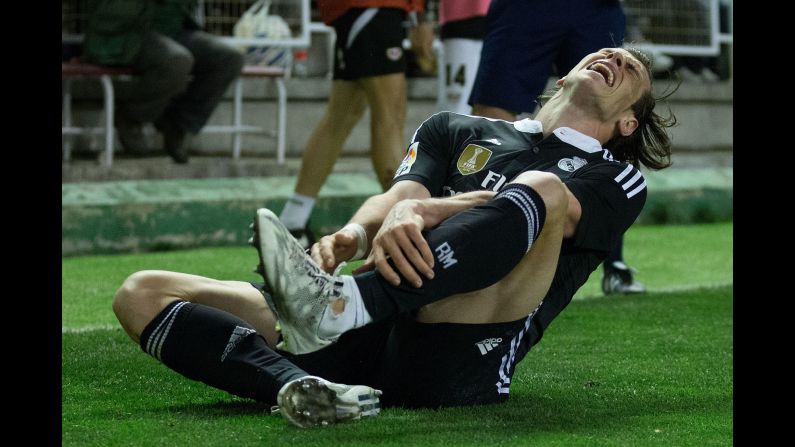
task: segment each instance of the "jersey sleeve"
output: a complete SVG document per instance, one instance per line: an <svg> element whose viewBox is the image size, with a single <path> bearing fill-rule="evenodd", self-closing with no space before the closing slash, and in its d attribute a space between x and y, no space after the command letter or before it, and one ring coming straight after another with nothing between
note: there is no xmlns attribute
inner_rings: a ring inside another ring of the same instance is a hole
<svg viewBox="0 0 795 447"><path fill-rule="evenodd" d="M583 168L583 171L565 181L566 185L580 203L582 211L581 217L576 229L573 242L574 246L585 249L608 252L614 248L623 234L637 218L645 203L647 195L646 182L641 172L633 166L621 163L605 163L589 168Z"/></svg>
<svg viewBox="0 0 795 447"><path fill-rule="evenodd" d="M423 184L433 196L439 196L446 179L451 150L450 133L448 128L449 112L441 112L433 115L421 124L412 138L404 158L396 171L392 184L405 180L412 180Z"/></svg>

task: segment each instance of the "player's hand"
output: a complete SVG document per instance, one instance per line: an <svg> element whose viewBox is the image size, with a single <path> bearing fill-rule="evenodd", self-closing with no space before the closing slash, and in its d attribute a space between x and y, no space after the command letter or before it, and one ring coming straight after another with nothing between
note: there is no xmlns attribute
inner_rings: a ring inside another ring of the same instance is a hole
<svg viewBox="0 0 795 447"><path fill-rule="evenodd" d="M356 254L358 241L355 233L348 230L341 230L330 235L324 236L313 245L310 250L310 254L312 258L322 269L328 273L332 273L341 262L349 260Z"/></svg>
<svg viewBox="0 0 795 447"><path fill-rule="evenodd" d="M386 260L390 257L400 273L415 287L419 287L423 284L419 273L429 279L434 277L433 267L434 261L432 252L422 234L425 224L423 218L412 209L417 200L404 200L396 204L387 215L381 227L372 242L372 250L365 263L357 272L366 270L375 266L378 270L391 284L396 285L400 284L400 277Z"/></svg>

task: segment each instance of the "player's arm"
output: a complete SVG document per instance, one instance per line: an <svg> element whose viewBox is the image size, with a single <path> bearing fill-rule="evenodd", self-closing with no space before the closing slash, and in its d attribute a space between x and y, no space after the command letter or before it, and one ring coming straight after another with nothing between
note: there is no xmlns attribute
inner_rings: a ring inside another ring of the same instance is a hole
<svg viewBox="0 0 795 447"><path fill-rule="evenodd" d="M380 245L381 237L376 242L375 237L385 221L389 212L397 203L407 199L427 199L441 191L449 162L451 142L449 128L449 113L442 112L433 115L421 124L412 138L405 157L398 169L393 185L387 192L372 197L366 201L344 228L330 237L322 239L312 250L313 257L327 271L336 267L341 261L356 259ZM420 216L418 228L405 238L401 237L400 250L396 250L398 246L377 250L383 261L394 251L410 250L411 240L421 240L424 218ZM430 250L423 241L419 257L427 259L422 268L433 261ZM372 255L366 265L371 268L374 264Z"/></svg>
<svg viewBox="0 0 795 447"><path fill-rule="evenodd" d="M335 233L322 237L311 249L312 258L327 271L331 272L343 261L353 260L357 252L363 251L360 257L369 252L369 247L372 247L372 241L392 207L398 202L408 199L424 199L430 197L430 193L425 186L418 182L406 180L394 184L388 191L368 198L357 211L346 226ZM356 224L360 226L357 230Z"/></svg>
<svg viewBox="0 0 795 447"><path fill-rule="evenodd" d="M400 277L386 259L391 258L398 271L414 286L420 287L422 283L419 273L428 278L433 278L434 256L422 233L425 228L431 228L451 216L464 210L485 203L496 193L489 191L474 191L448 198L406 199L396 203L386 216L372 243L372 250L364 265L356 271L362 271L375 267L391 283L396 285L400 284Z"/></svg>

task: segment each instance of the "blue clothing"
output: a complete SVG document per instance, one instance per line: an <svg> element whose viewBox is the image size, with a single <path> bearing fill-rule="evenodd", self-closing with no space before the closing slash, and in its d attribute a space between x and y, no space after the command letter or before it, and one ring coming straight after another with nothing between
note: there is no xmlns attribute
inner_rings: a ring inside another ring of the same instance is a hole
<svg viewBox="0 0 795 447"><path fill-rule="evenodd" d="M469 100L470 105L479 104L498 107L517 113L533 113L537 108L536 98L542 94L554 67L557 74L562 77L586 55L602 48L619 47L623 44L626 24L625 16L619 2L607 0L493 0L486 17L486 29L480 63L474 85Z"/></svg>

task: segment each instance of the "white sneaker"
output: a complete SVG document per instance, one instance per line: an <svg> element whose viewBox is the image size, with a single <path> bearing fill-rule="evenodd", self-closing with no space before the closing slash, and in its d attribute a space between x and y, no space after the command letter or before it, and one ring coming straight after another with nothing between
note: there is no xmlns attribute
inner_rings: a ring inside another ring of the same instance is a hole
<svg viewBox="0 0 795 447"><path fill-rule="evenodd" d="M363 385L347 385L333 383L319 377L307 376L289 382L282 387L277 396L278 409L272 409L272 413L278 412L295 425L304 428L315 426L322 426L352 420L358 420L364 417L377 416L380 412L380 402L379 397L382 391Z"/></svg>
<svg viewBox="0 0 795 447"><path fill-rule="evenodd" d="M340 278L326 273L313 261L300 244L290 233L275 214L267 209L263 208L258 210L253 226L254 235L250 241L258 251L260 262L256 269L264 278L269 295L266 294L266 299L278 318L276 329L281 333L282 339L276 348L295 354L314 352L336 341L338 337L329 338L321 337L317 332L325 311L330 302L341 298L347 300L341 291L343 283Z"/></svg>

